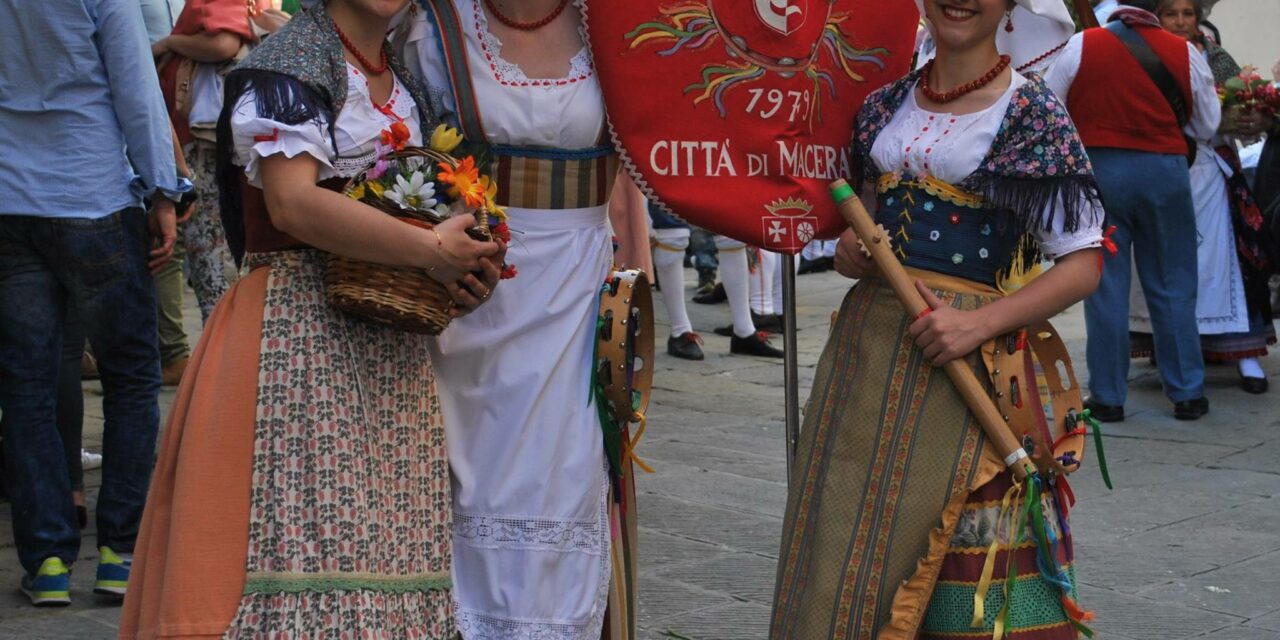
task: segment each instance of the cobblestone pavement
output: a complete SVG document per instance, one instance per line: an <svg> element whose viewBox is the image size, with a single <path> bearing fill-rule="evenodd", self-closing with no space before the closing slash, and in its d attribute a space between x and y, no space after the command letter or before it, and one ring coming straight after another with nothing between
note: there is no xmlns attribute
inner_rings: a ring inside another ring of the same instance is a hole
<svg viewBox="0 0 1280 640"><path fill-rule="evenodd" d="M1234 368L1210 366L1208 386L1213 412L1199 422L1175 422L1152 367L1144 362L1133 364L1128 421L1107 427L1107 451L1116 490L1107 492L1092 465L1072 478L1079 503L1073 514L1083 604L1096 611L1098 638L1121 640L1208 638L1219 640L1280 640L1280 374L1280 357L1265 362L1278 388L1265 396L1249 396L1237 388ZM648 431L639 452L657 471L639 478L642 529L640 612L644 638L690 638L698 640L754 640L766 637L785 495L782 368L778 361L728 355L728 339L712 335L711 328L728 322L728 307L689 305L694 323L705 337L706 362L685 362L660 353ZM112 638L119 609L89 594L95 550L87 542L75 575L74 606L54 611L31 609L16 590L20 571L9 542L8 511L2 510L0 526L0 638ZM799 277L799 342L802 396L807 393L831 316L849 283L829 273ZM1056 319L1084 376L1082 312L1078 306ZM96 383L86 383L86 444L93 449L100 443L102 422ZM666 339L665 313L659 308L659 352ZM195 336L198 314L189 304L188 321Z"/></svg>

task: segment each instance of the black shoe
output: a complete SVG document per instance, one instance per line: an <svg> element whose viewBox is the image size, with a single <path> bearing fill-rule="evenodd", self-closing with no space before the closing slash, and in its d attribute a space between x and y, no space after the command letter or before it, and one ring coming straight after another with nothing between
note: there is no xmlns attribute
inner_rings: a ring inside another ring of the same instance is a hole
<svg viewBox="0 0 1280 640"><path fill-rule="evenodd" d="M700 346L703 341L699 335L695 332L690 331L678 336L672 336L668 338L667 348L668 354L681 359L697 361L704 360L704 354Z"/></svg>
<svg viewBox="0 0 1280 640"><path fill-rule="evenodd" d="M1084 408L1089 410L1092 417L1103 423L1108 423L1123 422L1125 418L1124 406L1103 405L1105 404L1096 403L1090 399L1084 402Z"/></svg>
<svg viewBox="0 0 1280 640"><path fill-rule="evenodd" d="M693 302L700 304L719 304L727 301L727 296L722 282L714 286L709 292L697 294L692 298Z"/></svg>
<svg viewBox="0 0 1280 640"><path fill-rule="evenodd" d="M783 325L782 316L778 314L765 315L761 315L751 312L752 320L757 330L769 333L783 333Z"/></svg>
<svg viewBox="0 0 1280 640"><path fill-rule="evenodd" d="M1175 418L1179 420L1189 421L1198 419L1209 412L1209 401L1204 397L1175 403L1174 414Z"/></svg>
<svg viewBox="0 0 1280 640"><path fill-rule="evenodd" d="M783 351L772 346L769 342L767 334L758 332L746 337L739 337L735 335L731 338L730 349L731 354L750 355L773 358L781 358L785 355Z"/></svg>
<svg viewBox="0 0 1280 640"><path fill-rule="evenodd" d="M733 331L734 327L732 323L725 326L717 327L713 329L713 333L720 336L727 337L733 337L736 335Z"/></svg>
<svg viewBox="0 0 1280 640"><path fill-rule="evenodd" d="M1269 385L1267 378L1262 378L1246 376L1241 376L1241 388L1246 392L1252 394L1262 394L1268 391Z"/></svg>

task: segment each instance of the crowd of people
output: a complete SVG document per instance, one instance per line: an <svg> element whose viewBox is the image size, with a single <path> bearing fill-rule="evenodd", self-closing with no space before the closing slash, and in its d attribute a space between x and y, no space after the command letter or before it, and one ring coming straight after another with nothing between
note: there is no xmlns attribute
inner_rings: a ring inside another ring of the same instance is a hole
<svg viewBox="0 0 1280 640"><path fill-rule="evenodd" d="M607 141L607 113L577 4L563 0L237 0L0 0L0 348L0 457L24 592L35 606L67 605L86 520L84 463L102 464L94 592L124 599L120 637L395 637L489 639L629 637L613 611L635 586L620 567L618 494L593 397L599 289L613 265L641 266L656 276L671 324L666 353L688 361L706 358L687 309L686 267L698 272L694 303L729 305L730 354L781 359L769 336L790 328L782 303L781 256L691 227L675 213L645 202ZM1082 30L1063 0L915 0L923 20L916 70L869 96L858 115L853 143L858 197L901 243L895 249L930 309L910 317L852 230L804 249L800 274L833 270L852 280L819 363L790 480L770 637L941 638L998 628L1019 638L1074 639L1088 618L1077 602L1065 475L1080 465L1075 423L1124 421L1130 360L1151 358L1178 420L1206 415L1205 362L1233 362L1246 393L1268 392L1262 359L1276 340L1270 282L1280 258L1280 122L1266 109L1223 104L1219 88L1245 71L1223 48L1205 0L1106 0L1094 3L1100 27ZM409 226L342 192L393 144L422 148L451 137L488 143L495 170L475 198L505 213L515 240L469 234L473 217ZM1009 409L1043 471L1030 485L1017 483L940 367L959 359L1007 403L1001 384L1036 378L1029 354L1067 358L1049 319L1082 300L1087 328L1088 401ZM326 255L425 272L447 288L453 323L437 338L370 323L332 308L325 295ZM101 459L82 450L84 374L101 378L104 420ZM194 290L204 328L193 351L182 326L184 287ZM1033 539L1000 531L1024 496ZM162 431L158 396L163 385L179 386ZM970 587L994 582L986 615Z"/></svg>

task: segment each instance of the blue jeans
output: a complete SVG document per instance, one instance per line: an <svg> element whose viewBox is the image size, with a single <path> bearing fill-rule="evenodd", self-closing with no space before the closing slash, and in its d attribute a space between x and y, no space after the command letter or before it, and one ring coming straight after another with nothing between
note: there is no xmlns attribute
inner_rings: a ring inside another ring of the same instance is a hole
<svg viewBox="0 0 1280 640"><path fill-rule="evenodd" d="M161 383L154 284L147 268L149 238L144 211L132 207L100 219L66 219L0 215L0 433L3 437L7 488L12 505L14 537L23 569L34 573L42 561L55 555L69 565L77 558L80 542L63 443L56 425L57 383L67 305L73 303L97 359L104 393L104 466L96 517L99 543L119 552L133 551L151 475L159 420L158 395Z"/></svg>
<svg viewBox="0 0 1280 640"><path fill-rule="evenodd" d="M1182 156L1094 148L1088 150L1096 174L1118 253L1107 257L1101 281L1095 293L1084 302L1088 341L1086 349L1091 399L1105 405L1122 406L1126 400L1130 351L1128 317L1132 266L1134 262L1151 313L1156 359L1166 395L1175 403L1204 396L1204 366L1195 314L1198 282L1196 225L1187 163Z"/></svg>

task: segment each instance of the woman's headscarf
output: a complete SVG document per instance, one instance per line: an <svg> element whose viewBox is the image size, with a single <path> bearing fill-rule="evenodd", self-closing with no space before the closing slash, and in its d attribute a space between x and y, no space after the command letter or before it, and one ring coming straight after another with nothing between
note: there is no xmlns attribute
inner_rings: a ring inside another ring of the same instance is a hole
<svg viewBox="0 0 1280 640"><path fill-rule="evenodd" d="M1043 71L1075 32L1076 26L1063 0L1017 0L1011 15L1014 31L1008 32L1003 25L997 30L996 43L999 52L1011 56L1012 66L1022 73ZM918 66L935 56L936 48L930 33L925 33L920 44ZM915 0L925 25L929 27L928 19L924 19L924 0Z"/></svg>

